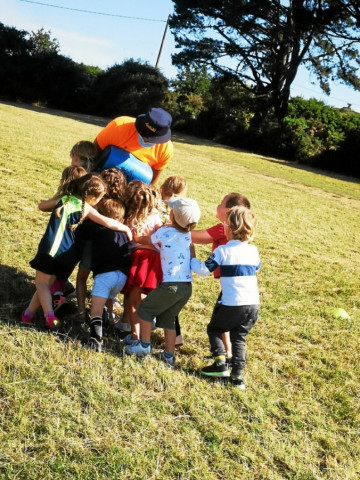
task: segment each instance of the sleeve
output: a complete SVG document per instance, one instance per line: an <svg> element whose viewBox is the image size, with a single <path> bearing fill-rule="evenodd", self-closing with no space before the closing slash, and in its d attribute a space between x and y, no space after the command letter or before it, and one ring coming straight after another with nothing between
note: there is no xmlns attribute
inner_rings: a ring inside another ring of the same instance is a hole
<svg viewBox="0 0 360 480"><path fill-rule="evenodd" d="M152 165L155 170L161 170L165 169L172 158L173 154L173 145L171 141L170 141L163 144L158 144L155 148L156 164Z"/></svg>
<svg viewBox="0 0 360 480"><path fill-rule="evenodd" d="M216 241L220 239L225 237L225 233L224 228L222 223L219 223L210 228L205 231L212 237L213 241Z"/></svg>
<svg viewBox="0 0 360 480"><path fill-rule="evenodd" d="M162 241L161 230L163 229L159 229L156 231L150 236L152 244L155 245L160 242Z"/></svg>
<svg viewBox="0 0 360 480"><path fill-rule="evenodd" d="M220 266L221 260L220 252L217 248L208 258L205 262L201 262L195 258L191 259L191 270L201 276L206 276L213 272L216 268Z"/></svg>
<svg viewBox="0 0 360 480"><path fill-rule="evenodd" d="M113 145L113 139L115 135L117 126L115 121L113 120L107 124L98 134L96 138L96 140L99 146L102 150L108 146L109 145Z"/></svg>

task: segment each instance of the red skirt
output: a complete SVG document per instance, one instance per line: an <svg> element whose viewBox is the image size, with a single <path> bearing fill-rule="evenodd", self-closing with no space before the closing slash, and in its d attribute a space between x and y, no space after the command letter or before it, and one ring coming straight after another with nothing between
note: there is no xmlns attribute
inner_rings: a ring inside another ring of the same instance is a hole
<svg viewBox="0 0 360 480"><path fill-rule="evenodd" d="M143 293L147 294L151 291L157 288L158 284L161 282L163 277L161 265L160 254L156 251L148 249L136 249L131 256L131 266L126 283L121 293L126 294L134 287L140 287Z"/></svg>

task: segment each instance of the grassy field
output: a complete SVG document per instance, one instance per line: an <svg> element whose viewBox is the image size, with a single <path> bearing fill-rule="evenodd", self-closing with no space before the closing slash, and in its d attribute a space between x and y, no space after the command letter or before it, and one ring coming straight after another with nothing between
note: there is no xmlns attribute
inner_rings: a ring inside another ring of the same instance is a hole
<svg viewBox="0 0 360 480"><path fill-rule="evenodd" d="M215 224L215 207L227 192L238 191L248 196L260 220L255 241L262 257L262 268L258 276L261 294L261 316L247 343L246 391L242 392L229 385L204 380L198 374L209 352L206 328L220 285L213 278L195 279L193 296L180 317L186 344L177 352L177 369L171 372L156 357L162 338L161 331L154 331L155 355L141 362L122 356L119 338L113 337L105 354L96 354L83 347L81 335L71 319L64 318L63 331L58 335L48 334L41 327L28 330L19 327L19 315L33 293L33 272L28 263L33 256L49 217L37 210L37 202L54 194L62 170L69 162L69 152L75 141L94 139L105 120L1 103L0 108L0 189L1 193L0 253L0 479L184 479L188 480L277 479L355 479L360 477L360 360L359 355L360 313L360 184L355 179L334 176L192 138L175 135L175 156L162 178L177 172L188 178L189 195L198 201L202 210L201 229ZM331 313L335 307L344 308L351 317L347 320L336 319ZM205 259L210 249L206 246L197 249L198 257Z"/></svg>

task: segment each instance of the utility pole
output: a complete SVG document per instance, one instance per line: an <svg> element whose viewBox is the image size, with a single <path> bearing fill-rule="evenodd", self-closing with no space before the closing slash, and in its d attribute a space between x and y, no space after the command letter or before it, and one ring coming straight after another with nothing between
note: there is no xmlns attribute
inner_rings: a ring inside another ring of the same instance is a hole
<svg viewBox="0 0 360 480"><path fill-rule="evenodd" d="M155 68L156 70L158 67L158 63L159 65L160 58L162 51L162 50L166 35L169 23L170 15L168 15L164 31L160 47L156 63Z"/></svg>

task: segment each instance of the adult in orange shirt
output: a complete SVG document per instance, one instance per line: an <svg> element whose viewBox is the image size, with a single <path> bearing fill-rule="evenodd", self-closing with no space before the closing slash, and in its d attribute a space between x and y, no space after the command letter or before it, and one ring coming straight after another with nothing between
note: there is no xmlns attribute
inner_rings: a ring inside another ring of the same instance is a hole
<svg viewBox="0 0 360 480"><path fill-rule="evenodd" d="M115 146L130 153L139 160L145 163L151 167L153 174L151 182L152 185L156 183L163 169L165 169L172 157L173 153L173 145L171 141L171 131L170 129L172 118L170 114L161 108L151 108L148 112L140 115L136 118L125 116L118 117L113 120L102 130L98 134L94 142L99 156L104 149L109 146Z"/></svg>

